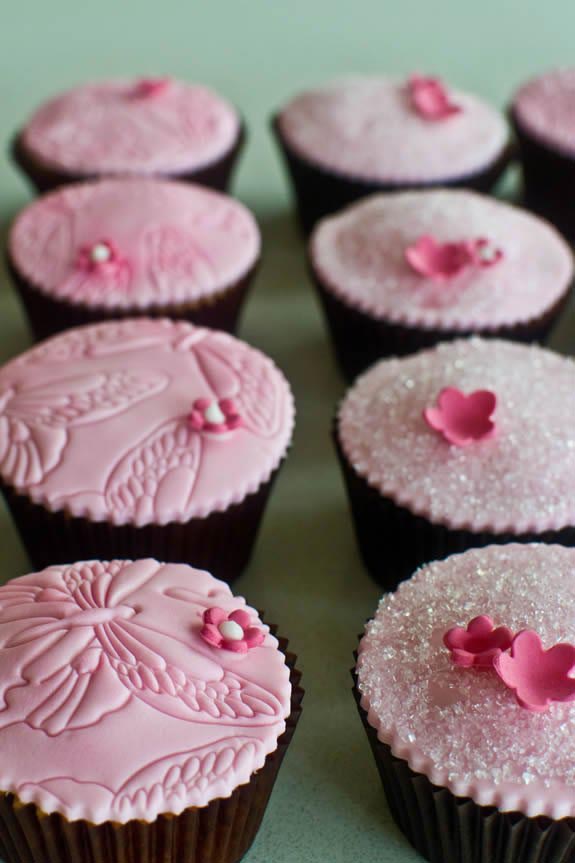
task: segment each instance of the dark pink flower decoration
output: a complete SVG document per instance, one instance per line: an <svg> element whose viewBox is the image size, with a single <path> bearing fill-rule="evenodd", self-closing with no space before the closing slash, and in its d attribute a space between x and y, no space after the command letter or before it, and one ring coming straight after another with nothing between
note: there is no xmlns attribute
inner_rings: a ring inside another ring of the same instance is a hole
<svg viewBox="0 0 575 863"><path fill-rule="evenodd" d="M453 662L460 667L492 668L495 659L504 651L508 650L513 640L513 633L506 626L495 627L491 618L485 615L481 615L472 619L466 628L454 627L448 630L444 636L444 644L450 650Z"/></svg>
<svg viewBox="0 0 575 863"><path fill-rule="evenodd" d="M92 244L81 247L79 251L76 263L77 268L82 271L88 273L115 274L125 263L119 254L117 249L111 240L101 240Z"/></svg>
<svg viewBox="0 0 575 863"><path fill-rule="evenodd" d="M240 609L229 613L218 607L213 607L206 610L203 616L203 626L200 634L204 641L213 647L239 653L245 653L250 649L261 645L265 638L264 630L259 626L252 624L251 616L247 611Z"/></svg>
<svg viewBox="0 0 575 863"><path fill-rule="evenodd" d="M132 90L132 95L136 98L152 98L162 94L168 87L170 83L170 79L166 77L157 77L155 78L143 78L136 82L136 83Z"/></svg>
<svg viewBox="0 0 575 863"><path fill-rule="evenodd" d="M519 704L524 708L536 712L544 712L551 702L567 702L575 700L575 678L568 675L575 669L575 647L567 643L560 643L547 650L543 649L539 634L529 630L524 630L516 635L512 643L510 652L500 654L494 661L495 670L506 686L513 691Z"/></svg>
<svg viewBox="0 0 575 863"><path fill-rule="evenodd" d="M439 394L436 407L429 407L424 410L423 415L426 422L432 429L441 433L448 442L457 446L463 446L491 437L495 430L495 424L491 417L496 407L496 397L494 393L488 390L479 390L466 395L458 389L453 387L449 387L442 390Z"/></svg>
<svg viewBox="0 0 575 863"><path fill-rule="evenodd" d="M485 238L454 242L440 243L431 235L422 235L416 242L406 248L405 257L408 263L414 271L420 275L438 282L449 281L469 267L476 267L483 268L493 266L503 258L503 251L495 247Z"/></svg>
<svg viewBox="0 0 575 863"><path fill-rule="evenodd" d="M233 400L229 399L212 400L208 398L199 398L194 401L188 420L190 426L194 431L222 434L239 428L242 424L242 419Z"/></svg>
<svg viewBox="0 0 575 863"><path fill-rule="evenodd" d="M438 77L424 76L414 74L409 77L407 85L411 103L418 114L425 119L433 121L439 121L447 119L462 112L462 107L453 102L443 82Z"/></svg>

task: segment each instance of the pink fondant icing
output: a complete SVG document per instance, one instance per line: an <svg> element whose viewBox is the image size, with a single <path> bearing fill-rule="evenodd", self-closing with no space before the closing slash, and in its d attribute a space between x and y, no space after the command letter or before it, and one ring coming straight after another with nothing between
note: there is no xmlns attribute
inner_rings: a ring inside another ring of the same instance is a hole
<svg viewBox="0 0 575 863"><path fill-rule="evenodd" d="M543 143L571 156L575 156L575 68L566 68L544 74L525 83L516 93L513 102L513 112L516 120L523 130Z"/></svg>
<svg viewBox="0 0 575 863"><path fill-rule="evenodd" d="M510 648L513 640L513 634L506 625L496 627L490 617L482 614L473 618L465 628L458 626L450 628L443 637L443 642L450 652L452 660L458 667L469 668L473 667L493 670L495 661L502 653Z"/></svg>
<svg viewBox="0 0 575 863"><path fill-rule="evenodd" d="M199 186L149 179L113 179L64 187L35 201L23 210L12 227L9 243L11 261L23 278L39 290L53 297L88 306L115 308L144 308L171 303L192 302L216 295L243 278L255 264L260 254L260 234L254 218L242 204L226 196ZM94 251L108 246L112 252L109 261L94 261Z"/></svg>
<svg viewBox="0 0 575 863"><path fill-rule="evenodd" d="M488 329L530 321L548 311L566 292L573 277L573 258L568 246L553 228L530 214L504 203L465 190L439 190L373 196L320 223L312 236L310 250L313 267L324 286L343 301L367 314L402 325L459 330L482 328ZM494 266L482 266L482 249L477 250L478 266L464 266L449 279L440 281L415 271L406 259L406 251L425 235L433 235L437 243L453 243L481 238L489 241L486 254L501 252L501 257Z"/></svg>
<svg viewBox="0 0 575 863"><path fill-rule="evenodd" d="M290 710L289 671L275 639L260 622L264 637L261 646L242 655L213 648L201 638L203 613L216 602L226 611L245 611L245 599L233 596L228 586L208 574L184 565L162 564L152 560L81 563L57 567L16 579L0 589L0 791L15 793L23 803L36 803L45 813L58 812L70 820L108 821L153 820L161 813L178 813L190 806L203 806L215 798L227 797L263 765L266 755L275 750ZM258 620L256 612L249 610L250 619Z"/></svg>
<svg viewBox="0 0 575 863"><path fill-rule="evenodd" d="M345 456L355 471L383 495L434 523L454 529L517 534L558 530L575 524L575 361L541 348L496 340L474 338L443 344L403 359L392 359L378 363L357 380L339 409L338 434ZM496 434L463 447L448 445L442 436L429 428L422 413L445 387L456 387L466 393L485 388L497 394Z"/></svg>
<svg viewBox="0 0 575 863"><path fill-rule="evenodd" d="M458 388L446 387L439 393L436 405L425 408L423 412L424 418L431 429L440 433L449 444L460 446L465 446L492 436L496 427L492 416L496 408L496 396L493 392L485 390L478 390L469 394L462 393Z"/></svg>
<svg viewBox="0 0 575 863"><path fill-rule="evenodd" d="M362 705L381 740L390 745L394 754L437 785L449 788L456 796L471 797L476 803L532 816L545 815L556 819L575 815L575 705L553 703L544 714L520 709L513 693L495 673L455 666L441 641L445 630L481 614L506 623L515 633L527 628L536 630L547 647L563 641L575 642L575 550L557 546L535 545L507 545L474 550L422 568L412 579L399 585L397 592L383 597L373 621L368 624L360 646L358 668Z"/></svg>
<svg viewBox="0 0 575 863"><path fill-rule="evenodd" d="M285 455L291 438L294 418L293 398L287 381L269 359L246 344L226 334L166 320L137 319L70 330L34 348L0 369L0 472L4 481L45 507L116 524L184 522L237 503L267 480ZM188 421L190 406L196 398L232 399L242 419L242 426L224 434L209 434L193 428Z"/></svg>
<svg viewBox="0 0 575 863"><path fill-rule="evenodd" d="M515 636L509 651L499 654L494 661L494 667L502 681L513 691L520 706L534 712L544 712L552 702L571 702L575 700L575 679L572 674L575 667L575 646L567 643L555 644L545 649L542 644L539 634L530 630L523 630Z"/></svg>
<svg viewBox="0 0 575 863"><path fill-rule="evenodd" d="M46 167L83 176L110 174L155 174L191 172L203 168L226 155L234 145L239 135L240 124L237 112L228 102L206 87L169 79L166 84L149 92L142 92L142 79L103 82L77 87L61 94L39 107L29 120L22 133L23 145L28 153Z"/></svg>
<svg viewBox="0 0 575 863"><path fill-rule="evenodd" d="M452 92L452 99L462 110L444 122L431 122L413 110L408 87L405 82L381 78L359 77L331 83L321 88L301 93L285 106L279 114L279 131L289 147L305 159L331 170L360 179L393 183L439 182L462 177L482 171L501 156L507 143L508 130L501 114L474 96L457 91Z"/></svg>

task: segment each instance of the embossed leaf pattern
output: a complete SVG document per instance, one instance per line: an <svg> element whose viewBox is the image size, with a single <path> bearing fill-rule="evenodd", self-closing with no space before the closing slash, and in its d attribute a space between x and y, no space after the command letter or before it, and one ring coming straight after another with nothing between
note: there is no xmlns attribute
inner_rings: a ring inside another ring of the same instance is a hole
<svg viewBox="0 0 575 863"><path fill-rule="evenodd" d="M174 294L177 290L174 285L174 281L181 281L183 286L192 282L200 288L210 288L213 284L216 276L212 261L191 233L186 233L173 225L150 228L143 238L144 267L159 296Z"/></svg>

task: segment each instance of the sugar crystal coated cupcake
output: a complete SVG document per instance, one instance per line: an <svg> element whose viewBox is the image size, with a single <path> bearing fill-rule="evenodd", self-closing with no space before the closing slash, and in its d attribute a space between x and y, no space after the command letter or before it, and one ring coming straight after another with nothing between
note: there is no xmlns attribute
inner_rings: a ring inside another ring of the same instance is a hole
<svg viewBox="0 0 575 863"><path fill-rule="evenodd" d="M188 184L138 178L105 180L68 186L41 197L23 210L14 222L9 239L9 265L37 339L56 332L96 321L142 314L187 319L195 323L233 331L260 255L261 243L258 227L252 214L238 201L208 189Z"/></svg>
<svg viewBox="0 0 575 863"><path fill-rule="evenodd" d="M237 576L248 563L271 486L290 444L294 419L293 399L286 379L266 356L231 336L177 321L140 319L73 329L37 346L0 369L0 477L5 495L26 548L36 567L85 557L144 557L192 563L228 580Z"/></svg>
<svg viewBox="0 0 575 863"><path fill-rule="evenodd" d="M48 863L129 863L161 857L167 863L237 863L255 838L280 766L300 716L302 695L294 654L286 654L287 640L277 640L255 611L210 574L187 567L147 559L135 561L87 562L51 567L0 586L0 745L3 754L0 769L0 855L12 863L40 858Z"/></svg>
<svg viewBox="0 0 575 863"><path fill-rule="evenodd" d="M392 595L384 596L360 643L355 695L394 818L416 850L435 863L475 863L479 858L494 863L561 863L571 859L575 836L575 569L575 551L557 546L511 545L473 550L423 568Z"/></svg>
<svg viewBox="0 0 575 863"><path fill-rule="evenodd" d="M474 546L515 541L543 541L575 546L575 362L539 347L477 338L446 343L406 358L381 361L358 379L340 405L336 427L336 443L346 484L359 547L366 566L374 578L390 589L422 563Z"/></svg>
<svg viewBox="0 0 575 863"><path fill-rule="evenodd" d="M439 190L374 196L318 223L311 238L309 253L312 272L327 318L338 359L346 375L351 378L381 357L408 353L444 340L472 333L529 341L543 339L558 316L568 296L573 277L573 257L567 244L549 225L516 208L466 190Z"/></svg>
<svg viewBox="0 0 575 863"><path fill-rule="evenodd" d="M372 192L448 185L465 186L488 192L508 162L508 130L501 114L473 95L454 90L437 78L413 75L404 81L380 77L359 77L342 80L299 94L280 110L274 121L274 127L294 189L300 220L305 231L309 231L317 220Z"/></svg>
<svg viewBox="0 0 575 863"><path fill-rule="evenodd" d="M226 189L242 142L243 134L241 121L236 110L220 96L206 87L165 77L106 81L80 86L62 93L39 107L15 139L13 152L16 162L39 192L70 182L113 175L159 176L190 180L219 189Z"/></svg>

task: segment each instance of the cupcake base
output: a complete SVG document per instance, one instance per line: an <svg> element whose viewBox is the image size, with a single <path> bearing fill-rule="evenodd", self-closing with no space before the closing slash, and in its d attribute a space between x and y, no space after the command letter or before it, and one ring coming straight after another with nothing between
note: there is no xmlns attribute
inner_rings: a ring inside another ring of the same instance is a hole
<svg viewBox="0 0 575 863"><path fill-rule="evenodd" d="M500 327L491 329L459 330L426 329L406 326L375 318L346 303L326 288L312 269L311 271L330 334L337 362L345 378L350 382L375 362L386 357L407 355L435 345L440 342L477 335L487 338L505 339L527 343L545 343L569 298L571 288L547 311L537 318L521 324Z"/></svg>
<svg viewBox="0 0 575 863"><path fill-rule="evenodd" d="M298 215L302 230L307 236L318 220L370 194L411 189L421 189L439 187L464 187L483 192L489 192L507 167L512 157L511 147L507 148L496 161L489 164L484 170L462 177L446 178L440 182L386 183L375 181L366 181L332 172L299 156L287 143L281 134L277 117L272 118L272 128L280 149L293 188Z"/></svg>
<svg viewBox="0 0 575 863"><path fill-rule="evenodd" d="M223 330L232 333L236 332L241 311L257 268L253 266L243 278L213 296L194 302L141 307L117 308L76 304L66 299L53 298L29 284L18 273L9 259L7 266L25 311L35 340L39 341L74 327L108 321L138 317L184 319L196 325Z"/></svg>
<svg viewBox="0 0 575 863"><path fill-rule="evenodd" d="M433 523L386 498L355 472L347 460L341 446L336 428L334 435L335 444L349 501L358 546L364 565L374 580L388 591L394 590L401 581L411 576L417 568L426 563L444 558L471 548L496 544L519 543L545 543L575 546L575 526L556 531L547 531L543 533L496 533L449 529L443 525Z"/></svg>
<svg viewBox="0 0 575 863"><path fill-rule="evenodd" d="M35 570L76 560L103 559L137 559L150 557L164 562L187 563L199 569L205 569L218 578L230 583L243 572L250 560L269 495L279 471L279 466L269 479L255 492L246 496L240 503L232 505L222 512L214 512L204 518L194 518L184 523L172 522L165 525L114 525L104 521L96 522L61 511L53 512L4 484L0 486L20 537Z"/></svg>
<svg viewBox="0 0 575 863"><path fill-rule="evenodd" d="M95 825L85 821L70 822L58 814L47 815L33 805L20 803L12 794L0 795L0 854L6 863L132 863L238 863L250 848L258 831L280 767L300 717L304 692L300 685L301 673L295 668L296 656L287 652L288 640L279 638L280 649L285 653L292 685L291 710L284 733L278 740L277 749L267 757L263 767L253 775L248 783L239 787L227 798L218 799L201 808L190 807L180 815L161 815L155 822L131 821L125 824L109 823ZM271 631L275 636L277 627L271 626Z"/></svg>
<svg viewBox="0 0 575 863"><path fill-rule="evenodd" d="M361 707L356 674L353 670L355 700L376 762L392 817L413 847L424 857L433 863L567 863L575 858L575 818L567 818L556 821L545 817L530 817L518 812L501 812L496 807L480 806L469 798L456 797L449 789L434 786L424 774L414 773L405 761L394 756L390 747L379 740L375 729L368 724L366 711Z"/></svg>
<svg viewBox="0 0 575 863"><path fill-rule="evenodd" d="M92 174L85 174L81 175L59 171L43 165L36 160L27 152L22 140L21 134L17 134L12 143L11 152L12 158L17 167L21 170L38 193L43 193L67 184L97 179L104 175ZM161 175L163 179L171 179L186 182L191 182L225 192L229 187L236 162L245 142L246 134L243 124L235 142L226 154L203 168L185 173L178 173Z"/></svg>

